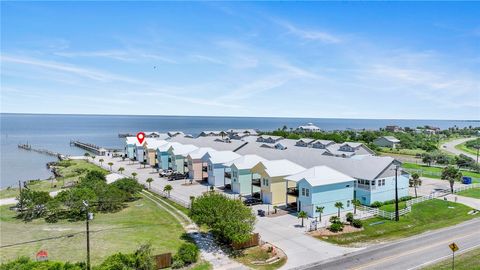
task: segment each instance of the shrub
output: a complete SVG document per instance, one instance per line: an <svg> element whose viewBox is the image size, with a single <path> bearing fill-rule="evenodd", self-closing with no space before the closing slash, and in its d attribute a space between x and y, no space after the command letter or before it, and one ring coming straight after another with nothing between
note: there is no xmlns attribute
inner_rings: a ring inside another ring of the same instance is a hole
<svg viewBox="0 0 480 270"><path fill-rule="evenodd" d="M330 222L330 223L334 224L335 223L341 223L341 221L339 217L337 216L331 216L329 220Z"/></svg>
<svg viewBox="0 0 480 270"><path fill-rule="evenodd" d="M344 224L338 223L332 223L329 228L329 230L333 232L337 232L342 231L344 226L342 225Z"/></svg>
<svg viewBox="0 0 480 270"><path fill-rule="evenodd" d="M358 228L362 228L363 226L363 224L361 220L357 219L353 219L352 223L351 223L353 227Z"/></svg>
<svg viewBox="0 0 480 270"><path fill-rule="evenodd" d="M353 213L349 212L346 214L346 221L350 223L351 225L353 220L354 220L354 216Z"/></svg>
<svg viewBox="0 0 480 270"><path fill-rule="evenodd" d="M198 248L195 244L191 243L185 243L180 246L180 247L176 255L178 260L182 260L185 264L189 264L194 263L198 260L199 249Z"/></svg>
<svg viewBox="0 0 480 270"><path fill-rule="evenodd" d="M171 267L172 269L176 269L183 268L185 265L185 263L176 256L174 256L173 259L173 264L172 262Z"/></svg>
<svg viewBox="0 0 480 270"><path fill-rule="evenodd" d="M378 208L382 206L384 204L380 203L382 202L376 201L372 203L371 206L371 207Z"/></svg>

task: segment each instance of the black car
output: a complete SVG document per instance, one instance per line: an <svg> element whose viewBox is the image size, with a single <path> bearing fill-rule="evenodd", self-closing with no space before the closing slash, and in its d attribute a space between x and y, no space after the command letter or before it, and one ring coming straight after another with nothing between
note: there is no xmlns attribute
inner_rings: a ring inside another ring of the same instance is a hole
<svg viewBox="0 0 480 270"><path fill-rule="evenodd" d="M169 176L168 181L178 180L182 179L186 179L188 174L178 173L174 173Z"/></svg>
<svg viewBox="0 0 480 270"><path fill-rule="evenodd" d="M262 200L257 198L248 198L250 199L246 199L243 203L247 206L250 206L255 205L262 204Z"/></svg>

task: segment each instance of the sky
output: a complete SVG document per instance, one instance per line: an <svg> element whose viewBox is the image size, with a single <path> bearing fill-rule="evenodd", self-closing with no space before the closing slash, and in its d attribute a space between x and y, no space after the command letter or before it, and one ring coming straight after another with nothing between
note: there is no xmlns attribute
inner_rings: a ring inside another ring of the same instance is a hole
<svg viewBox="0 0 480 270"><path fill-rule="evenodd" d="M209 2L9 2L1 1L1 113L121 114L142 115L255 116L337 118L435 119L480 119L480 3L468 2L247 2L237 3Z"/></svg>

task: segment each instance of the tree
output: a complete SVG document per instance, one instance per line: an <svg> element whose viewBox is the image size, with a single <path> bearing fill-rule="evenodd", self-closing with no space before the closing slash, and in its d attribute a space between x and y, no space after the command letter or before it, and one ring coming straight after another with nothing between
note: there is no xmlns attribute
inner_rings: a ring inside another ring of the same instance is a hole
<svg viewBox="0 0 480 270"><path fill-rule="evenodd" d="M301 219L301 227L304 227L304 219L307 218L308 218L308 216L306 212L304 211L300 211L297 216L297 217Z"/></svg>
<svg viewBox="0 0 480 270"><path fill-rule="evenodd" d="M47 212L46 205L51 199L49 193L45 191L37 191L31 190L27 188L23 188L17 198L18 204L17 202L17 207L21 210L18 216L22 218L25 221L30 221L30 220L44 216Z"/></svg>
<svg viewBox="0 0 480 270"><path fill-rule="evenodd" d="M149 184L149 189L151 189L151 182L153 182L153 178L149 178L147 180L146 178L146 182Z"/></svg>
<svg viewBox="0 0 480 270"><path fill-rule="evenodd" d="M123 171L125 171L125 168L121 167L118 169L118 173L119 171L122 175Z"/></svg>
<svg viewBox="0 0 480 270"><path fill-rule="evenodd" d="M207 192L201 196L197 197L192 203L189 215L196 224L201 225L206 225L210 227L213 234L221 241L227 243L241 243L247 241L251 238L251 234L254 228L255 216L251 209L243 204L240 200L231 199L222 194Z"/></svg>
<svg viewBox="0 0 480 270"><path fill-rule="evenodd" d="M110 171L112 171L112 168L113 164L114 163L110 162L108 164L110 168Z"/></svg>
<svg viewBox="0 0 480 270"><path fill-rule="evenodd" d="M85 151L84 156L88 158L89 156L90 158L90 153L86 152Z"/></svg>
<svg viewBox="0 0 480 270"><path fill-rule="evenodd" d="M136 180L137 173L136 172L132 172L132 174L131 174L134 180L135 178Z"/></svg>
<svg viewBox="0 0 480 270"><path fill-rule="evenodd" d="M104 159L99 159L100 165L103 166Z"/></svg>
<svg viewBox="0 0 480 270"><path fill-rule="evenodd" d="M323 206L316 206L316 208L315 212L318 213L319 213L319 222L321 222L322 213L323 213L325 207Z"/></svg>
<svg viewBox="0 0 480 270"><path fill-rule="evenodd" d="M94 161L96 157L97 156L92 155L94 156L91 156L92 160Z"/></svg>
<svg viewBox="0 0 480 270"><path fill-rule="evenodd" d="M163 190L165 192L167 192L168 196L169 197L170 197L170 193L173 189L174 188L170 185L166 185Z"/></svg>
<svg viewBox="0 0 480 270"><path fill-rule="evenodd" d="M131 200L135 199L136 195L137 194L142 191L143 187L135 180L131 178L121 178L123 179L118 179L118 180L111 184L112 185L124 191L128 196L127 200Z"/></svg>
<svg viewBox="0 0 480 270"><path fill-rule="evenodd" d="M343 203L341 202L336 202L334 206L338 209L338 217L340 217L340 213L341 209L345 208L343 207Z"/></svg>
<svg viewBox="0 0 480 270"><path fill-rule="evenodd" d="M354 206L354 214L356 214L357 207L361 205L361 203L358 199L354 199L353 198L352 203Z"/></svg>
<svg viewBox="0 0 480 270"><path fill-rule="evenodd" d="M442 171L442 173L441 178L449 181L452 194L454 191L453 189L455 181L459 180L458 181L462 178L462 174L459 169L456 168L452 166L446 166Z"/></svg>
<svg viewBox="0 0 480 270"><path fill-rule="evenodd" d="M431 166L431 162L432 163L434 159L432 155L427 153L425 154L424 154L422 158L422 162L428 164L428 166Z"/></svg>
<svg viewBox="0 0 480 270"><path fill-rule="evenodd" d="M420 177L418 173L413 173L411 176L411 177L410 181L411 185L409 185L414 187L415 195L416 198L417 196L417 186L422 184L421 183Z"/></svg>

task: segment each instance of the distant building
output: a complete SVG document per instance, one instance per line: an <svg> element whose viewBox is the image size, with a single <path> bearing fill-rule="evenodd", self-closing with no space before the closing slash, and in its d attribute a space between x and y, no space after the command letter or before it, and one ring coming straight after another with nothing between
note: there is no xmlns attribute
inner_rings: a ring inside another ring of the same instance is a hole
<svg viewBox="0 0 480 270"><path fill-rule="evenodd" d="M252 136L257 136L258 134L256 130L252 129L232 129L227 132L230 138L233 139L239 140L245 138L243 137Z"/></svg>
<svg viewBox="0 0 480 270"><path fill-rule="evenodd" d="M378 146L383 147L396 148L397 146L400 142L401 141L392 136L382 136L384 137L380 137L374 140L373 143Z"/></svg>
<svg viewBox="0 0 480 270"><path fill-rule="evenodd" d="M313 124L314 123L307 123L307 125L299 126L297 129L297 131L302 132L317 132L321 131L321 129Z"/></svg>
<svg viewBox="0 0 480 270"><path fill-rule="evenodd" d="M205 130L207 131L202 131L199 135L199 137L203 137L216 136L225 136L227 135L226 132L222 131L210 130Z"/></svg>
<svg viewBox="0 0 480 270"><path fill-rule="evenodd" d="M269 143L275 143L285 138L278 136L262 135L258 137L256 141L258 142Z"/></svg>
<svg viewBox="0 0 480 270"><path fill-rule="evenodd" d="M394 125L388 125L390 126L386 126L385 129L387 131L394 132L398 132L402 131L402 128L398 126Z"/></svg>

